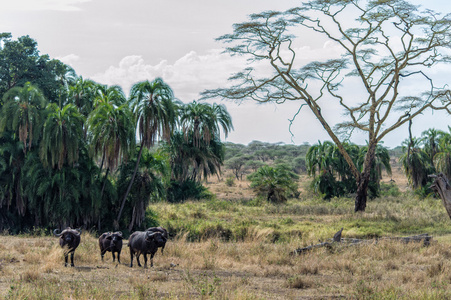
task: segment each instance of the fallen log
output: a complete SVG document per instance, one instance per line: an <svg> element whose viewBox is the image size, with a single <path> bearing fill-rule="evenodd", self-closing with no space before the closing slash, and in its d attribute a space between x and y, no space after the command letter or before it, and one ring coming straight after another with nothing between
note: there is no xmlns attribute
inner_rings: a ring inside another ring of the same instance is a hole
<svg viewBox="0 0 451 300"><path fill-rule="evenodd" d="M346 238L342 238L338 241L335 236L335 239L328 239L328 241L313 245L296 249L290 254L302 254L312 250L316 248L326 247L327 248L331 248L336 245L341 245L346 246L350 245L373 244L377 244L381 240L388 240L399 241L404 243L419 242L423 242L423 246L429 246L433 237L426 233L427 234L422 234L404 237L385 237L374 239L366 239Z"/></svg>

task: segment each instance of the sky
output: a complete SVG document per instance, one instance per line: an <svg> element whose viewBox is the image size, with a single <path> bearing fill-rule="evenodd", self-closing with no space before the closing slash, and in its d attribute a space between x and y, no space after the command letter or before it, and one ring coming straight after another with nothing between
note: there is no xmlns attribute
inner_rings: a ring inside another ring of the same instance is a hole
<svg viewBox="0 0 451 300"><path fill-rule="evenodd" d="M11 32L14 39L27 34L37 41L39 52L61 60L74 68L77 74L103 84L120 85L126 94L134 83L160 77L172 87L175 97L186 103L199 99L202 91L226 86L228 77L243 68L244 60L223 53L224 45L214 39L232 31L232 24L246 21L249 14L267 10L284 10L298 5L301 1L287 0L168 0L164 1L141 0L0 0L0 32ZM224 141L245 144L255 140L273 143L313 144L330 139L318 120L303 108L291 127L292 136L289 130L290 121L299 107L300 103L258 105L250 100L239 103L219 99L214 102L225 104L232 117L234 129ZM338 50L331 42L306 35L297 46L304 61L325 59L336 54ZM413 135L418 136L425 130L434 128L448 131L451 117L441 112L426 112L415 121L412 128ZM408 126L402 126L384 138L384 146L397 147L408 135ZM447 0L414 0L415 5L427 3L427 7L443 13L451 12L451 2ZM342 113L337 105L327 105L324 111L330 118L332 124L343 118ZM365 144L365 134L354 133L350 140L358 144ZM437 70L446 85L446 78L451 84L451 77L447 69Z"/></svg>

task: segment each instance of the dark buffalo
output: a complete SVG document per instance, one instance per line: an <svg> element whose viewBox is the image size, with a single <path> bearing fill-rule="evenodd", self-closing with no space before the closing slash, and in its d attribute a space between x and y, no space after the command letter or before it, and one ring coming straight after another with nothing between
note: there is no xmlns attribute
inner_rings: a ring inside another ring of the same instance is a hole
<svg viewBox="0 0 451 300"><path fill-rule="evenodd" d="M79 246L80 242L80 238L81 230L79 229L72 229L68 227L65 229L60 233L58 233L59 229L55 229L53 232L55 236L60 237L59 242L60 246L65 250L64 254L65 258L65 266L67 266L68 262L68 257L70 253L71 257L71 266L74 267L74 253L77 247Z"/></svg>
<svg viewBox="0 0 451 300"><path fill-rule="evenodd" d="M159 247L162 247L166 243L166 239L161 232L156 232L146 231L142 232L138 231L130 235L128 245L130 249L130 256L131 258L130 267L133 267L133 256L135 253L138 266L142 267L139 260L139 255L143 254L144 258L144 267L147 268L147 254L150 254L151 268L153 265L153 258Z"/></svg>
<svg viewBox="0 0 451 300"><path fill-rule="evenodd" d="M146 231L155 232L161 232L163 236L166 240L167 242L168 238L168 233L166 229L162 227L158 226L160 227L151 227L147 229L146 230ZM161 247L161 252L163 255L163 251L165 247L166 242L164 242Z"/></svg>
<svg viewBox="0 0 451 300"><path fill-rule="evenodd" d="M123 243L122 238L123 240L122 232L118 231L119 232L113 232L115 233L109 232L103 233L99 238L99 245L101 253L101 257L102 261L103 261L105 253L108 252L112 252L113 262L115 261L115 253L117 253L118 263L120 263L120 254L122 249Z"/></svg>

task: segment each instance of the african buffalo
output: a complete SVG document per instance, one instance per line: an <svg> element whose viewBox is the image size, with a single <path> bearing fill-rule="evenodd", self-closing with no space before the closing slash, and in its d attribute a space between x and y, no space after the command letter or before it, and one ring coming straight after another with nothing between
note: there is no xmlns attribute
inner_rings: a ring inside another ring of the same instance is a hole
<svg viewBox="0 0 451 300"><path fill-rule="evenodd" d="M108 252L112 252L113 262L115 261L115 252L117 252L118 263L120 263L120 254L122 249L123 243L122 238L123 240L122 232L118 231L119 232L107 232L102 234L99 238L99 245L101 253L101 257L102 261L103 261L105 253Z"/></svg>
<svg viewBox="0 0 451 300"><path fill-rule="evenodd" d="M152 268L153 264L153 258L159 247L162 247L166 243L166 239L161 232L156 232L146 231L142 232L138 231L130 235L128 245L130 249L130 259L131 257L130 267L133 267L133 256L135 253L138 266L142 267L139 260L139 255L143 254L144 258L144 267L147 268L147 254L150 254L151 266Z"/></svg>
<svg viewBox="0 0 451 300"><path fill-rule="evenodd" d="M147 229L146 230L146 231L155 232L161 232L163 236L166 240L162 245L163 246L158 246L161 247L161 252L163 255L163 251L165 247L166 242L168 238L168 233L166 229L162 227L158 226L160 227L151 227Z"/></svg>
<svg viewBox="0 0 451 300"><path fill-rule="evenodd" d="M79 229L72 229L68 227L65 229L60 233L58 233L59 229L55 229L53 232L55 236L60 237L59 242L60 246L65 250L64 254L65 258L65 266L67 266L68 262L68 256L70 253L71 257L71 266L74 267L74 253L76 249L79 245L80 244L80 240L81 230Z"/></svg>

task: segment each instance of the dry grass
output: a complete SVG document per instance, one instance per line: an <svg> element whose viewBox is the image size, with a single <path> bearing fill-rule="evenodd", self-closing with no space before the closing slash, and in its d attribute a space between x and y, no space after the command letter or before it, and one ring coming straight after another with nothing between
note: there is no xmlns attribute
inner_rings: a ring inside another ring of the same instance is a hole
<svg viewBox="0 0 451 300"><path fill-rule="evenodd" d="M163 256L160 251L155 255L153 268L129 267L130 257L125 241L120 264L113 262L109 252L102 263L96 237L86 232L82 234L82 241L75 254L75 268L65 268L63 253L54 237L0 235L0 298L11 299L247 299L451 299L451 237L449 227L449 219L439 201L414 199L408 196L380 199L369 202L365 214L353 214L352 199L334 199L330 202L310 199L305 190L300 199L290 200L286 205L270 205L263 203L251 203L253 195L246 182L235 182L234 186L228 187L221 181L209 182L210 189L219 200L187 203L172 205L164 203L153 204L152 209L158 212L160 220L164 226L172 226L178 234L167 243ZM340 227L345 227L344 237L370 237L386 235L407 235L413 233L433 233L434 241L428 248L418 244L402 244L395 241L381 240L377 243L357 246L338 246L330 248L320 248L300 256L290 254L294 249L316 243L332 236ZM393 175L398 185L404 181ZM196 242L191 241L197 229Z"/></svg>
<svg viewBox="0 0 451 300"><path fill-rule="evenodd" d="M376 244L319 249L301 256L294 256L289 253L295 245L288 243L275 244L253 240L238 242L223 242L217 238L195 243L187 242L184 236L180 236L168 243L164 256L159 251L154 258L154 268L129 268L128 248L123 249L122 264L113 264L111 257L106 257L105 262L101 262L94 236L84 233L82 237L82 243L75 256L76 268L64 268L63 255L52 237L22 237L2 236L2 245L0 255L0 296L9 299L112 299L150 299L154 298L177 299L298 299L335 298L364 299L446 299L450 297L451 265L449 258L449 243L437 242L426 248L419 244L402 244L392 241L383 241Z"/></svg>

